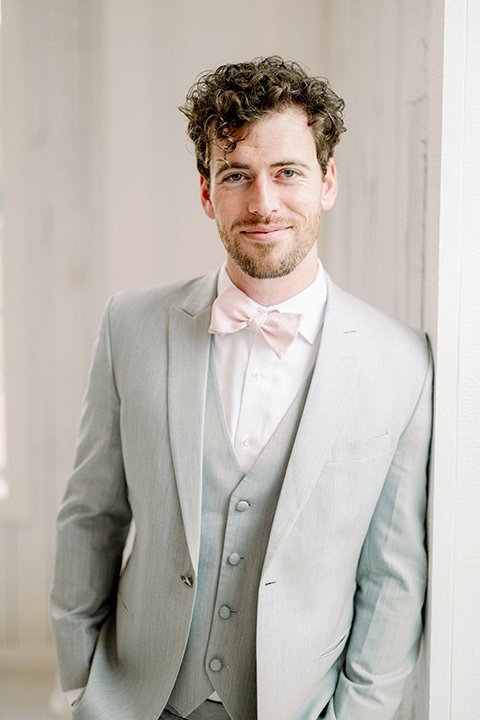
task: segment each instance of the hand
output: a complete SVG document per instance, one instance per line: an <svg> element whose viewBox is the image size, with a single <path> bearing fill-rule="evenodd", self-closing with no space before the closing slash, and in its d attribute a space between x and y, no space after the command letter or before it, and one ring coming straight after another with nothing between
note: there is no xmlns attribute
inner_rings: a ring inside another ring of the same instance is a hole
<svg viewBox="0 0 480 720"><path fill-rule="evenodd" d="M73 707L76 703L81 693L83 692L84 688L79 688L71 690L65 692L65 694L70 707Z"/></svg>

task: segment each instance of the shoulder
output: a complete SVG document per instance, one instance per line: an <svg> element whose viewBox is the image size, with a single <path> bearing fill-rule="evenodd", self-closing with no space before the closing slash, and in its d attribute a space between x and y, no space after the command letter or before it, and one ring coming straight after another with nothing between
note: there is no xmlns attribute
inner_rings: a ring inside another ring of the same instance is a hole
<svg viewBox="0 0 480 720"><path fill-rule="evenodd" d="M431 364L429 342L426 334L423 330L414 328L399 320L388 315L377 308L345 292L329 280L329 298L327 308L326 322L329 315L330 321L345 332L357 332L361 341L359 346L364 363L377 371L385 371L407 376L412 380L415 376L421 384Z"/></svg>
<svg viewBox="0 0 480 720"><path fill-rule="evenodd" d="M123 291L113 296L108 303L107 310L110 323L123 325L128 324L147 324L152 321L160 322L168 317L170 308L176 305L192 315L199 312L214 301L216 290L217 272L211 274L175 283L138 290Z"/></svg>

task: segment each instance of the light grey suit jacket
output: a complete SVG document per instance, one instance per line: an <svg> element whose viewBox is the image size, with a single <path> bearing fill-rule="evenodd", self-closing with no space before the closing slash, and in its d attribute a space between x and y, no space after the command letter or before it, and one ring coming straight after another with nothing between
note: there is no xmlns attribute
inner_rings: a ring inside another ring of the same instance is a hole
<svg viewBox="0 0 480 720"><path fill-rule="evenodd" d="M418 652L426 573L424 526L427 463L431 421L431 362L425 337L336 288L329 280L327 308L320 351L274 519L259 590L257 630L258 720L314 720L325 706L328 720L387 720L393 717ZM200 533L203 420L210 338L208 332L211 306L216 292L216 274L185 283L115 296L107 309L98 338L80 430L75 465L58 518L58 538L51 615L63 690L87 685L72 714L78 720L156 720L169 698L186 646L195 595ZM131 558L121 573L122 553L132 517L137 527Z"/></svg>

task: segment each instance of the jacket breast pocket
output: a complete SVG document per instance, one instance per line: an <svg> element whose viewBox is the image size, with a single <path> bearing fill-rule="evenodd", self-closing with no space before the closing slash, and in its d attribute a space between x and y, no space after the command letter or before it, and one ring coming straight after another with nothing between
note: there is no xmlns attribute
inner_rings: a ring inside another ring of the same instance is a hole
<svg viewBox="0 0 480 720"><path fill-rule="evenodd" d="M348 443L339 443L332 446L330 454L327 460L327 464L346 462L350 462L378 457L387 453L392 449L393 437L390 433L380 436L365 440Z"/></svg>

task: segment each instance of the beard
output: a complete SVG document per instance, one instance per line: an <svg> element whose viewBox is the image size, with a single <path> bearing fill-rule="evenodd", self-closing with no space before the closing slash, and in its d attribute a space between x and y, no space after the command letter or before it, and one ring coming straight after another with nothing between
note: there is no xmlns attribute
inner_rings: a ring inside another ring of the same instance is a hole
<svg viewBox="0 0 480 720"><path fill-rule="evenodd" d="M306 218L304 222L299 222L283 218L263 218L252 221L236 221L229 230L216 219L219 235L226 250L233 261L245 275L258 279L266 279L279 278L288 275L300 265L316 242L320 223L321 212L320 208L313 218ZM242 240L241 231L243 227L251 228L258 225L289 226L293 235L293 242L279 258L275 251L281 241L266 242L249 245L248 241Z"/></svg>

